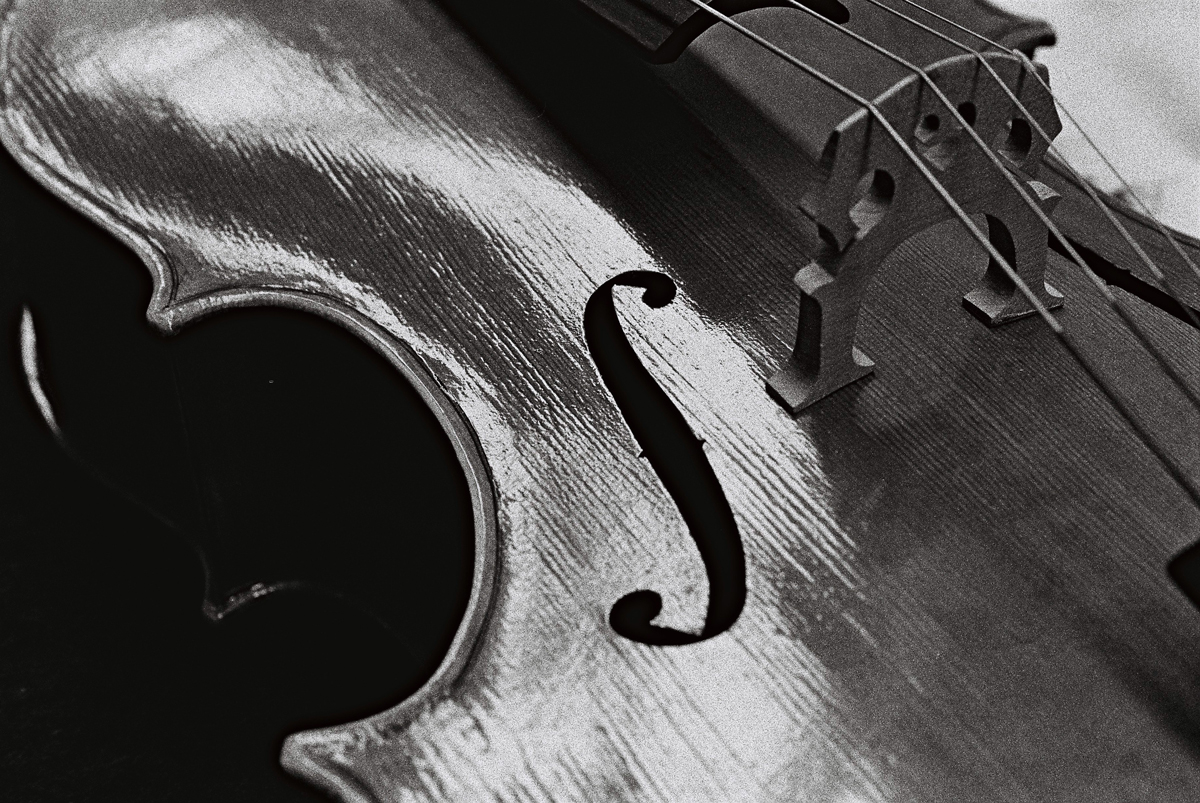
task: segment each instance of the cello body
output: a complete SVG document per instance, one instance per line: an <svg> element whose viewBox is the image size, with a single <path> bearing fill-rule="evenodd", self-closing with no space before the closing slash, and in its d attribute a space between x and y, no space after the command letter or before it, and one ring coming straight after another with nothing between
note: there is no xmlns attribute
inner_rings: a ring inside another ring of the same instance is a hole
<svg viewBox="0 0 1200 803"><path fill-rule="evenodd" d="M661 86L585 62L597 49L513 11L507 26L485 27L495 9L445 9L423 0L145 2L9 0L3 10L3 144L33 176L135 249L155 277L148 319L166 333L232 306L284 305L335 320L381 353L422 395L451 439L470 488L476 537L473 595L452 646L434 676L406 702L361 721L291 736L281 756L286 768L341 800L1188 801L1199 796L1200 616L1163 571L1168 559L1195 541L1200 514L1036 318L987 329L961 306L988 264L984 250L952 222L915 232L884 259L868 289L856 335L877 371L795 417L768 395L764 383L792 349L798 301L793 278L821 243ZM589 348L584 312L600 287L630 272L668 277L675 297L650 305L635 286L610 285L616 316L638 360L696 435L735 522L744 559L745 603L729 629L685 645L640 644L613 631L609 611L632 590L653 589L662 601L655 625L704 635L711 578L678 494L664 484ZM1146 369L1128 335L1079 272L1052 251L1045 277L1066 299L1058 320L1078 336L1109 379L1195 476L1198 415L1166 378ZM1052 164L1042 177L1064 196L1055 214L1067 234L1116 264L1124 253ZM1195 382L1196 330L1130 295L1138 319ZM1123 215L1156 253L1168 251L1143 220Z"/></svg>

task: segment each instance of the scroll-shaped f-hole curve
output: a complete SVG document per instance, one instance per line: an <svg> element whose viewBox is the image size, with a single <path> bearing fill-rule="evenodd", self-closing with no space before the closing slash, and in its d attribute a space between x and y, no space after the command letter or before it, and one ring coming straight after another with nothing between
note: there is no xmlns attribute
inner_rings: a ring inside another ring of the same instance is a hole
<svg viewBox="0 0 1200 803"><path fill-rule="evenodd" d="M600 286L588 300L583 318L586 343L599 373L646 458L674 502L694 540L706 570L709 594L705 623L699 635L651 624L662 608L662 598L656 591L637 590L616 601L608 618L613 629L625 638L649 645L684 645L711 638L730 628L741 614L746 594L744 554L737 525L720 484L704 452L702 444L679 411L642 364L623 331L615 309L612 291L618 285L644 289L642 301L653 310L668 305L676 296L676 286L666 275L648 271L630 271L619 275Z"/></svg>

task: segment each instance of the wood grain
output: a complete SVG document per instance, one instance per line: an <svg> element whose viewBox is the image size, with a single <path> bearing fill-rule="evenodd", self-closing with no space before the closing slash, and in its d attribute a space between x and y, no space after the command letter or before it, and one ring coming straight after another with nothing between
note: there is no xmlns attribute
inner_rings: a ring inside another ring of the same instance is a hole
<svg viewBox="0 0 1200 803"><path fill-rule="evenodd" d="M588 59L602 45L546 39L517 12L489 33L487 54L439 9L422 1L159 3L15 1L4 9L3 142L31 173L138 248L157 277L151 318L167 331L234 304L288 304L333 318L383 352L423 393L451 434L472 487L479 559L475 594L456 643L432 683L402 705L360 722L291 738L284 764L343 800L1192 801L1200 792L1196 753L1200 616L1167 582L1164 562L1193 539L1200 516L1036 320L988 331L960 307L987 262L967 236L947 225L907 241L886 261L869 291L859 339L886 371L793 419L765 394L763 380L788 351L796 312L791 278L814 244L713 139L651 85L625 89L625 66L599 73ZM617 309L635 351L702 439L744 538L748 597L738 624L719 637L678 649L636 645L612 633L605 620L611 602L637 587L664 592L663 625L698 631L707 599L702 565L671 501L646 463L589 359L580 322L587 299L602 282L633 268L666 273L680 288L676 302L658 311L619 296ZM1068 265L1051 256L1050 281L1068 296L1061 318L1195 476L1197 420ZM1195 380L1195 332L1155 308L1138 313Z"/></svg>

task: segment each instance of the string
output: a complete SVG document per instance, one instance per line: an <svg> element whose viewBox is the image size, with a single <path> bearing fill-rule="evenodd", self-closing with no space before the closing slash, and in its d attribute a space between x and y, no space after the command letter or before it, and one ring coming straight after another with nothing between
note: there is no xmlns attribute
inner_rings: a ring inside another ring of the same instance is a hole
<svg viewBox="0 0 1200 803"><path fill-rule="evenodd" d="M874 104L818 70L808 65L701 0L687 0L693 5L867 111L967 230L979 243L1024 297L1081 369L1106 397L1143 443L1196 505L1200 508L1200 490L1180 468L1159 446L1156 441L1137 419L1121 396L1101 379L1096 369L1007 261L984 235L943 185L937 179Z"/></svg>
<svg viewBox="0 0 1200 803"><path fill-rule="evenodd" d="M1196 408L1200 411L1200 396L1167 358L1163 352L1153 344L1143 327L1134 319L1119 298L1109 290L1106 284L1086 263L1052 220L1030 196L1019 180L1006 168L1000 159L923 69L885 48L805 7L795 0L786 0L790 5L911 71L920 77L973 141L976 146L1005 178L1026 204L1067 250L1073 262L1084 272L1108 305L1118 316L1144 349ZM1010 96L1045 137L1045 132L1028 111L1010 92ZM1185 309L1189 308L1164 280L1171 297ZM1146 260L1155 276L1165 278L1147 255ZM1008 89L996 74L997 79L1004 90ZM1128 241L1133 244L1132 238L1126 233ZM976 54L979 59L986 62L982 55ZM877 5L876 0L867 1ZM1114 217L1113 222L1120 227Z"/></svg>
<svg viewBox="0 0 1200 803"><path fill-rule="evenodd" d="M1022 60L1027 72L1050 94L1058 108L1081 135L1090 147L1121 185L1124 192L1135 201L1159 233L1168 241L1196 278L1200 281L1200 267L1183 249L1173 232L1158 220L1141 198L1066 107L1060 102L1027 55L1016 49L1010 49L956 22L918 4L912 0L900 0L905 3L979 40L1000 51L1013 54ZM1094 190L1054 148L1054 153L1077 181L1093 196L1093 201L1108 213L1110 208L1096 195ZM979 52L952 39L948 39L955 45L979 56ZM929 29L906 15L900 14L903 19L927 29L940 36L938 32ZM899 13L873 0L866 0L893 13Z"/></svg>
<svg viewBox="0 0 1200 803"><path fill-rule="evenodd" d="M879 0L865 1L944 41L956 48L972 54L1027 119L1048 146L1049 151L1059 159L1075 181L1087 194L1155 278L1161 283L1171 297L1179 304L1194 327L1200 330L1200 318L1190 306L1185 304L1169 278L1154 262L1114 214L1110 206L1102 200L1097 192L1058 151L1049 135L980 52L886 5ZM1132 193L1132 189L1058 99L1026 55L1017 50L1008 51L1001 47L1002 51L1020 55L1025 73L1034 76L1042 87L1051 95L1056 105L1076 127L1121 183ZM1150 213L1147 207L1138 200L1146 214L1200 280L1200 269L1182 249L1170 231ZM972 34L988 42L984 36ZM963 26L958 26L967 32L972 33ZM920 8L908 0L903 1Z"/></svg>

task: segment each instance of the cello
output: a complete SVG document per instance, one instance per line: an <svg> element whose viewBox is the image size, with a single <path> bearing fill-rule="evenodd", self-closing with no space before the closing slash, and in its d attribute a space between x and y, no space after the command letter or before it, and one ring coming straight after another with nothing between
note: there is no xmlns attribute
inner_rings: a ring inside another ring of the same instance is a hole
<svg viewBox="0 0 1200 803"><path fill-rule="evenodd" d="M972 3L970 20L918 15L906 3L524 6L393 4L254 4L60 6L24 0L5 9L5 145L30 173L131 245L156 279L148 318L165 331L232 306L273 303L330 318L375 348L416 388L450 438L470 489L475 535L473 592L453 643L429 682L400 705L351 724L293 735L284 746L284 766L341 799L885 800L1190 799L1195 790L1195 610L1162 568L1194 542L1194 292L1186 288L1195 242L1102 202L1063 165L1043 159L1059 123L1045 75L1019 55L1046 41L1047 29Z"/></svg>

